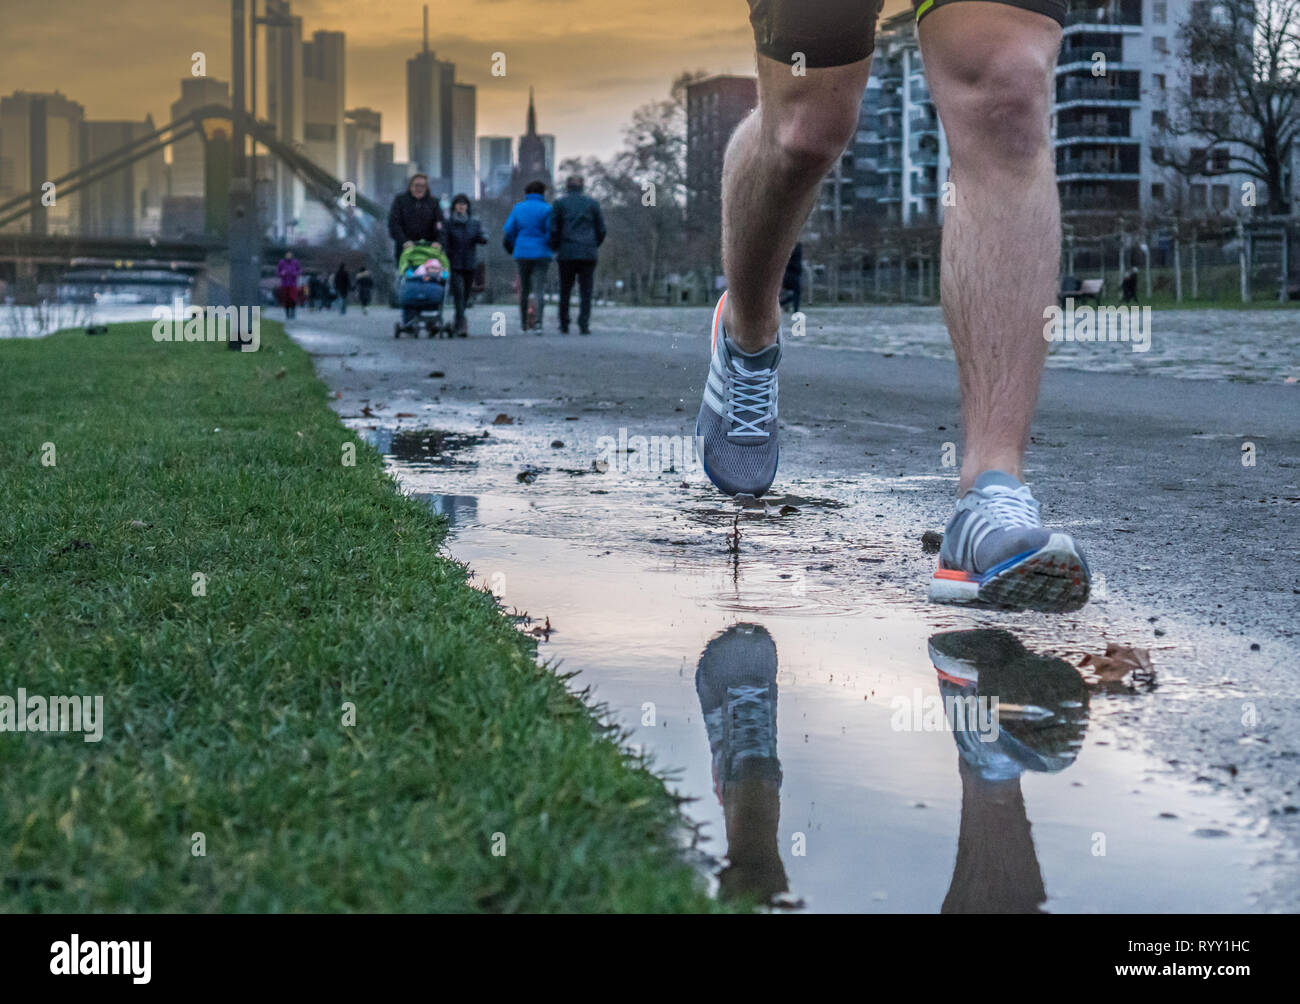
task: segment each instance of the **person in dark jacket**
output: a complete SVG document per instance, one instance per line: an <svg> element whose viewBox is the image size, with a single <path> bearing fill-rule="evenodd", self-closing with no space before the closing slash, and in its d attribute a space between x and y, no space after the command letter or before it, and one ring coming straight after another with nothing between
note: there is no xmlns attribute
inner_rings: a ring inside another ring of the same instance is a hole
<svg viewBox="0 0 1300 1004"><path fill-rule="evenodd" d="M782 305L789 302L793 314L799 312L801 297L803 256L801 242L797 242L785 269L782 285L782 294L780 298Z"/></svg>
<svg viewBox="0 0 1300 1004"><path fill-rule="evenodd" d="M348 297L351 290L351 277L345 262L341 262L333 277L334 292L338 295L340 302L340 314L346 315Z"/></svg>
<svg viewBox="0 0 1300 1004"><path fill-rule="evenodd" d="M551 208L545 201L546 184L540 180L529 182L525 187L525 198L514 206L503 227L505 248L515 259L519 272L520 306L523 329L526 333L531 327L528 308L530 295L535 288L537 293L536 330L538 335L542 335L542 321L546 276L551 258L548 242Z"/></svg>
<svg viewBox="0 0 1300 1004"><path fill-rule="evenodd" d="M427 176L423 174L415 174L411 178L406 192L400 193L393 200L388 219L388 229L395 246L395 257L399 259L403 249L417 241L441 242L444 218L438 199L430 193Z"/></svg>
<svg viewBox="0 0 1300 1004"><path fill-rule="evenodd" d="M1129 271L1124 275L1121 284L1121 289L1122 303L1136 302L1137 298L1138 270L1136 267L1131 267Z"/></svg>
<svg viewBox="0 0 1300 1004"><path fill-rule="evenodd" d="M472 216L470 198L464 194L457 194L452 200L450 217L445 223L445 249L449 258L451 274L451 285L455 310L455 329L457 334L463 337L468 335L466 309L477 263L477 245L488 243L480 221Z"/></svg>
<svg viewBox="0 0 1300 1004"><path fill-rule="evenodd" d="M549 245L557 256L560 280L559 324L561 333L567 334L569 329L571 292L576 278L579 286L580 304L578 321L581 335L591 334L589 328L594 277L598 248L605 238L606 230L599 202L584 193L584 178L573 174L566 180L566 194L553 203L550 221Z"/></svg>
<svg viewBox="0 0 1300 1004"><path fill-rule="evenodd" d="M374 285L374 279L367 266L362 266L359 270L356 277L356 284L358 300L364 314L368 312L368 306L372 297Z"/></svg>

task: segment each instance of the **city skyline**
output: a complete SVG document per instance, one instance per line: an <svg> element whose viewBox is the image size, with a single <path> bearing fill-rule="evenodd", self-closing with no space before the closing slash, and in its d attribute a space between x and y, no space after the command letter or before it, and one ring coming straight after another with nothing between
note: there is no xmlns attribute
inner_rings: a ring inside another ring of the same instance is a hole
<svg viewBox="0 0 1300 1004"><path fill-rule="evenodd" d="M752 35L742 10L729 3L691 5L665 20L662 5L634 2L610 11L592 0L567 0L539 5L529 0L501 0L459 8L448 31L446 5L430 4L430 47L438 57L457 64L457 80L476 87L478 135L518 135L530 85L536 90L541 130L554 136L566 155L607 156L620 147L623 128L638 105L665 97L672 78L682 70L704 69L711 73L753 73ZM192 53L204 52L208 77L230 80L229 5L185 4L162 8L137 0L128 0L89 16L71 0L36 3L21 2L6 10L5 60L0 64L0 94L18 91L60 92L85 106L87 118L166 121L181 78L190 74ZM292 12L302 18L305 35L321 30L347 35L347 108L370 107L383 114L385 142L393 142L397 161L408 160L405 61L421 48L422 5L379 0L361 12L336 0L295 0ZM143 39L169 38L165 47L153 43L149 58L120 59ZM506 53L506 76L491 75L494 52ZM626 61L627 45L636 45L636 64ZM539 6L544 14L562 11L563 17L538 18ZM74 21L84 30L69 34L65 27Z"/></svg>

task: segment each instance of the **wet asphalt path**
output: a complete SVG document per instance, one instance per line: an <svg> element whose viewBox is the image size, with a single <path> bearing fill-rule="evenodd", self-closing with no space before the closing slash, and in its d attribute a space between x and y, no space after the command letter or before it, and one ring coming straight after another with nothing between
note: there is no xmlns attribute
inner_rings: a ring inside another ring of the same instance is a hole
<svg viewBox="0 0 1300 1004"><path fill-rule="evenodd" d="M1300 680L1295 618L1300 605L1300 436L1297 432L1299 386L1281 381L1242 383L1050 368L1045 379L1026 473L1048 521L1078 536L1104 580L1104 598L1067 623L1032 615L985 615L986 623L1024 630L1047 644L1057 633L1062 654L1103 649L1107 640L1151 648L1157 668L1177 667L1161 684L1181 699L1136 703L1110 726L1190 781L1231 795L1294 849L1300 845L1300 713L1293 698ZM602 310L594 337L559 336L548 311L546 336L475 337L456 341L392 339L391 313L301 316L290 330L312 354L342 416L357 417L369 406L375 423L400 425L399 410L437 428L442 412L473 415L486 428L502 412L542 459L557 434L588 445L596 435L691 435L706 367L708 310ZM919 611L933 558L920 550L921 532L942 529L952 503L957 473L944 464L947 443L960 444L955 368L943 359L852 351L816 341L790 339L781 370L782 465L774 493L807 491L809 485L846 486L869 477L872 524L860 527L892 556L884 566L868 566L882 589ZM1294 909L1297 883L1293 880L1274 903ZM474 311L474 330L487 330L489 306ZM791 553L804 546L795 523L788 538ZM840 326L853 320L846 309L829 312ZM1253 444L1254 466L1241 462L1244 443ZM1252 314L1242 313L1237 324L1247 340ZM1128 352L1127 346L1099 345L1097 353ZM501 481L513 482L515 469L502 469ZM527 463L526 448L512 462Z"/></svg>

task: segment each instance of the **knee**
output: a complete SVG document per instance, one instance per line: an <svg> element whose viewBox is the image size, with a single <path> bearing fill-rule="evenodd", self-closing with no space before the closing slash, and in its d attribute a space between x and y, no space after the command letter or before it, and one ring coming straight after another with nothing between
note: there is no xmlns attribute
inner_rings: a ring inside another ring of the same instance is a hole
<svg viewBox="0 0 1300 1004"><path fill-rule="evenodd" d="M1053 62L1029 50L1009 59L1005 57L976 68L961 84L950 118L954 121L947 131L954 161L976 159L982 162L1012 165L1035 160L1042 156L1048 144Z"/></svg>
<svg viewBox="0 0 1300 1004"><path fill-rule="evenodd" d="M813 101L807 99L784 104L774 112L769 134L775 150L787 172L795 176L824 176L844 152L854 135L858 124L859 104L857 100Z"/></svg>

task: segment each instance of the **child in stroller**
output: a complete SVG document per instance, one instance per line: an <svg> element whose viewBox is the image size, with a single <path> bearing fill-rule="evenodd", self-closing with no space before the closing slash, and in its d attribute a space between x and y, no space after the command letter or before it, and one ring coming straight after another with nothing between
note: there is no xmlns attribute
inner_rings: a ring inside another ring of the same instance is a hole
<svg viewBox="0 0 1300 1004"><path fill-rule="evenodd" d="M451 326L442 322L442 311L449 275L449 261L440 244L420 241L405 249L400 256L398 271L398 300L402 313L401 320L395 323L394 338L408 332L418 337L420 326L424 326L430 339L441 333L451 336Z"/></svg>

